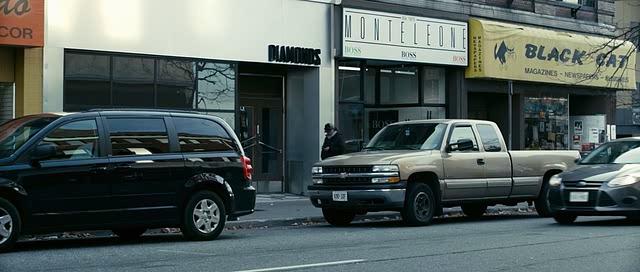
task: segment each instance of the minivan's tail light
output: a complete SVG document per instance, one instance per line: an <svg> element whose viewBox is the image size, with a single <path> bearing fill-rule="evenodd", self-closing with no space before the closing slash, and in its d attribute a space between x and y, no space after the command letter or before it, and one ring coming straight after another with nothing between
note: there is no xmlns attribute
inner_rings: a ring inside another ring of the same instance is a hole
<svg viewBox="0 0 640 272"><path fill-rule="evenodd" d="M253 168L251 164L251 159L245 156L241 156L240 159L242 164L243 170L243 174L246 180L250 181L252 178Z"/></svg>

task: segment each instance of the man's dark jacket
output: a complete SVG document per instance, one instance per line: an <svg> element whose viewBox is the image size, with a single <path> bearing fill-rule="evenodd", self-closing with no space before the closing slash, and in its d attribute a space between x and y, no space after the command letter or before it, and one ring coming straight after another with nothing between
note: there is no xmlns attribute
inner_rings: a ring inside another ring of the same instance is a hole
<svg viewBox="0 0 640 272"><path fill-rule="evenodd" d="M336 133L333 137L329 138L330 137L325 137L324 142L322 146L321 157L323 160L329 157L340 155L345 153L345 144L342 135L338 132L336 132ZM329 150L325 150L326 147L329 147Z"/></svg>

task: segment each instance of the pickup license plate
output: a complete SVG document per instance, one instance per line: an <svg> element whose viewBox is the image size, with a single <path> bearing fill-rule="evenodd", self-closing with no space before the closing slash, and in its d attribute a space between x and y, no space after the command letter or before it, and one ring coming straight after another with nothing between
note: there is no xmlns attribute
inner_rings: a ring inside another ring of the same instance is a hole
<svg viewBox="0 0 640 272"><path fill-rule="evenodd" d="M333 201L339 201L344 202L348 201L348 196L346 191L333 191L332 196Z"/></svg>
<svg viewBox="0 0 640 272"><path fill-rule="evenodd" d="M589 192L570 192L569 199L570 202L588 202L589 200Z"/></svg>

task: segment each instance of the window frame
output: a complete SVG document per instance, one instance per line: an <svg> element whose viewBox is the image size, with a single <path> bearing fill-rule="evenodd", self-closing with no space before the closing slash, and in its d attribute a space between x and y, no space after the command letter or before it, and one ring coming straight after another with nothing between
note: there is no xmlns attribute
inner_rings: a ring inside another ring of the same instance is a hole
<svg viewBox="0 0 640 272"><path fill-rule="evenodd" d="M476 129L478 133L478 137L480 138L480 142L482 145L482 150L485 152L489 152L494 153L503 152L503 145L500 137L498 133L499 133L493 125L489 124L476 124ZM482 126L487 127L491 129L491 130L494 134L497 140L498 140L499 148L498 150L487 150L487 146L485 144L480 128Z"/></svg>
<svg viewBox="0 0 640 272"><path fill-rule="evenodd" d="M475 139L475 148L471 149L472 150L458 151L452 151L452 153L465 153L476 152L480 152L480 142L478 141L478 137L475 126L474 125L467 123L458 123L456 124L452 124L445 143L445 148L451 145L451 140L454 132L456 128L461 127L469 127L471 130Z"/></svg>
<svg viewBox="0 0 640 272"><path fill-rule="evenodd" d="M64 162L87 161L92 160L101 159L106 157L106 148L104 138L103 129L103 125L100 118L94 117L84 117L82 118L72 119L64 121L52 128L45 131L43 135L37 139L34 143L26 153L27 157L30 157L32 152L36 149L39 144L50 134L54 132L65 125L77 122L93 120L96 125L96 131L98 138L98 151L96 157L87 158L65 159L56 159L42 160L41 163L55 163Z"/></svg>
<svg viewBox="0 0 640 272"><path fill-rule="evenodd" d="M104 116L101 118L103 123L103 132L105 136L104 140L106 148L106 156L110 158L123 158L136 157L159 156L181 154L177 145L177 135L172 121L169 116L137 116L133 115L129 116L123 115L119 115L115 116ZM152 119L163 120L167 134L169 150L165 153L144 154L140 155L139 154L125 155L113 155L113 147L111 141L111 136L109 124L109 119Z"/></svg>

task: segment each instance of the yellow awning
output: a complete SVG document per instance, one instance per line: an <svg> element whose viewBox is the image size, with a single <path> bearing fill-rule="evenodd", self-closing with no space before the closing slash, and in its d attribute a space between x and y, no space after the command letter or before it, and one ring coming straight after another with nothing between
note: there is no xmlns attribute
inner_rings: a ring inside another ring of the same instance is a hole
<svg viewBox="0 0 640 272"><path fill-rule="evenodd" d="M476 19L469 19L469 50L470 58L466 73L466 78L489 78L562 84L579 85L620 89L635 89L635 76L636 50L634 44L628 41L615 40L603 37L578 34L492 21Z"/></svg>

